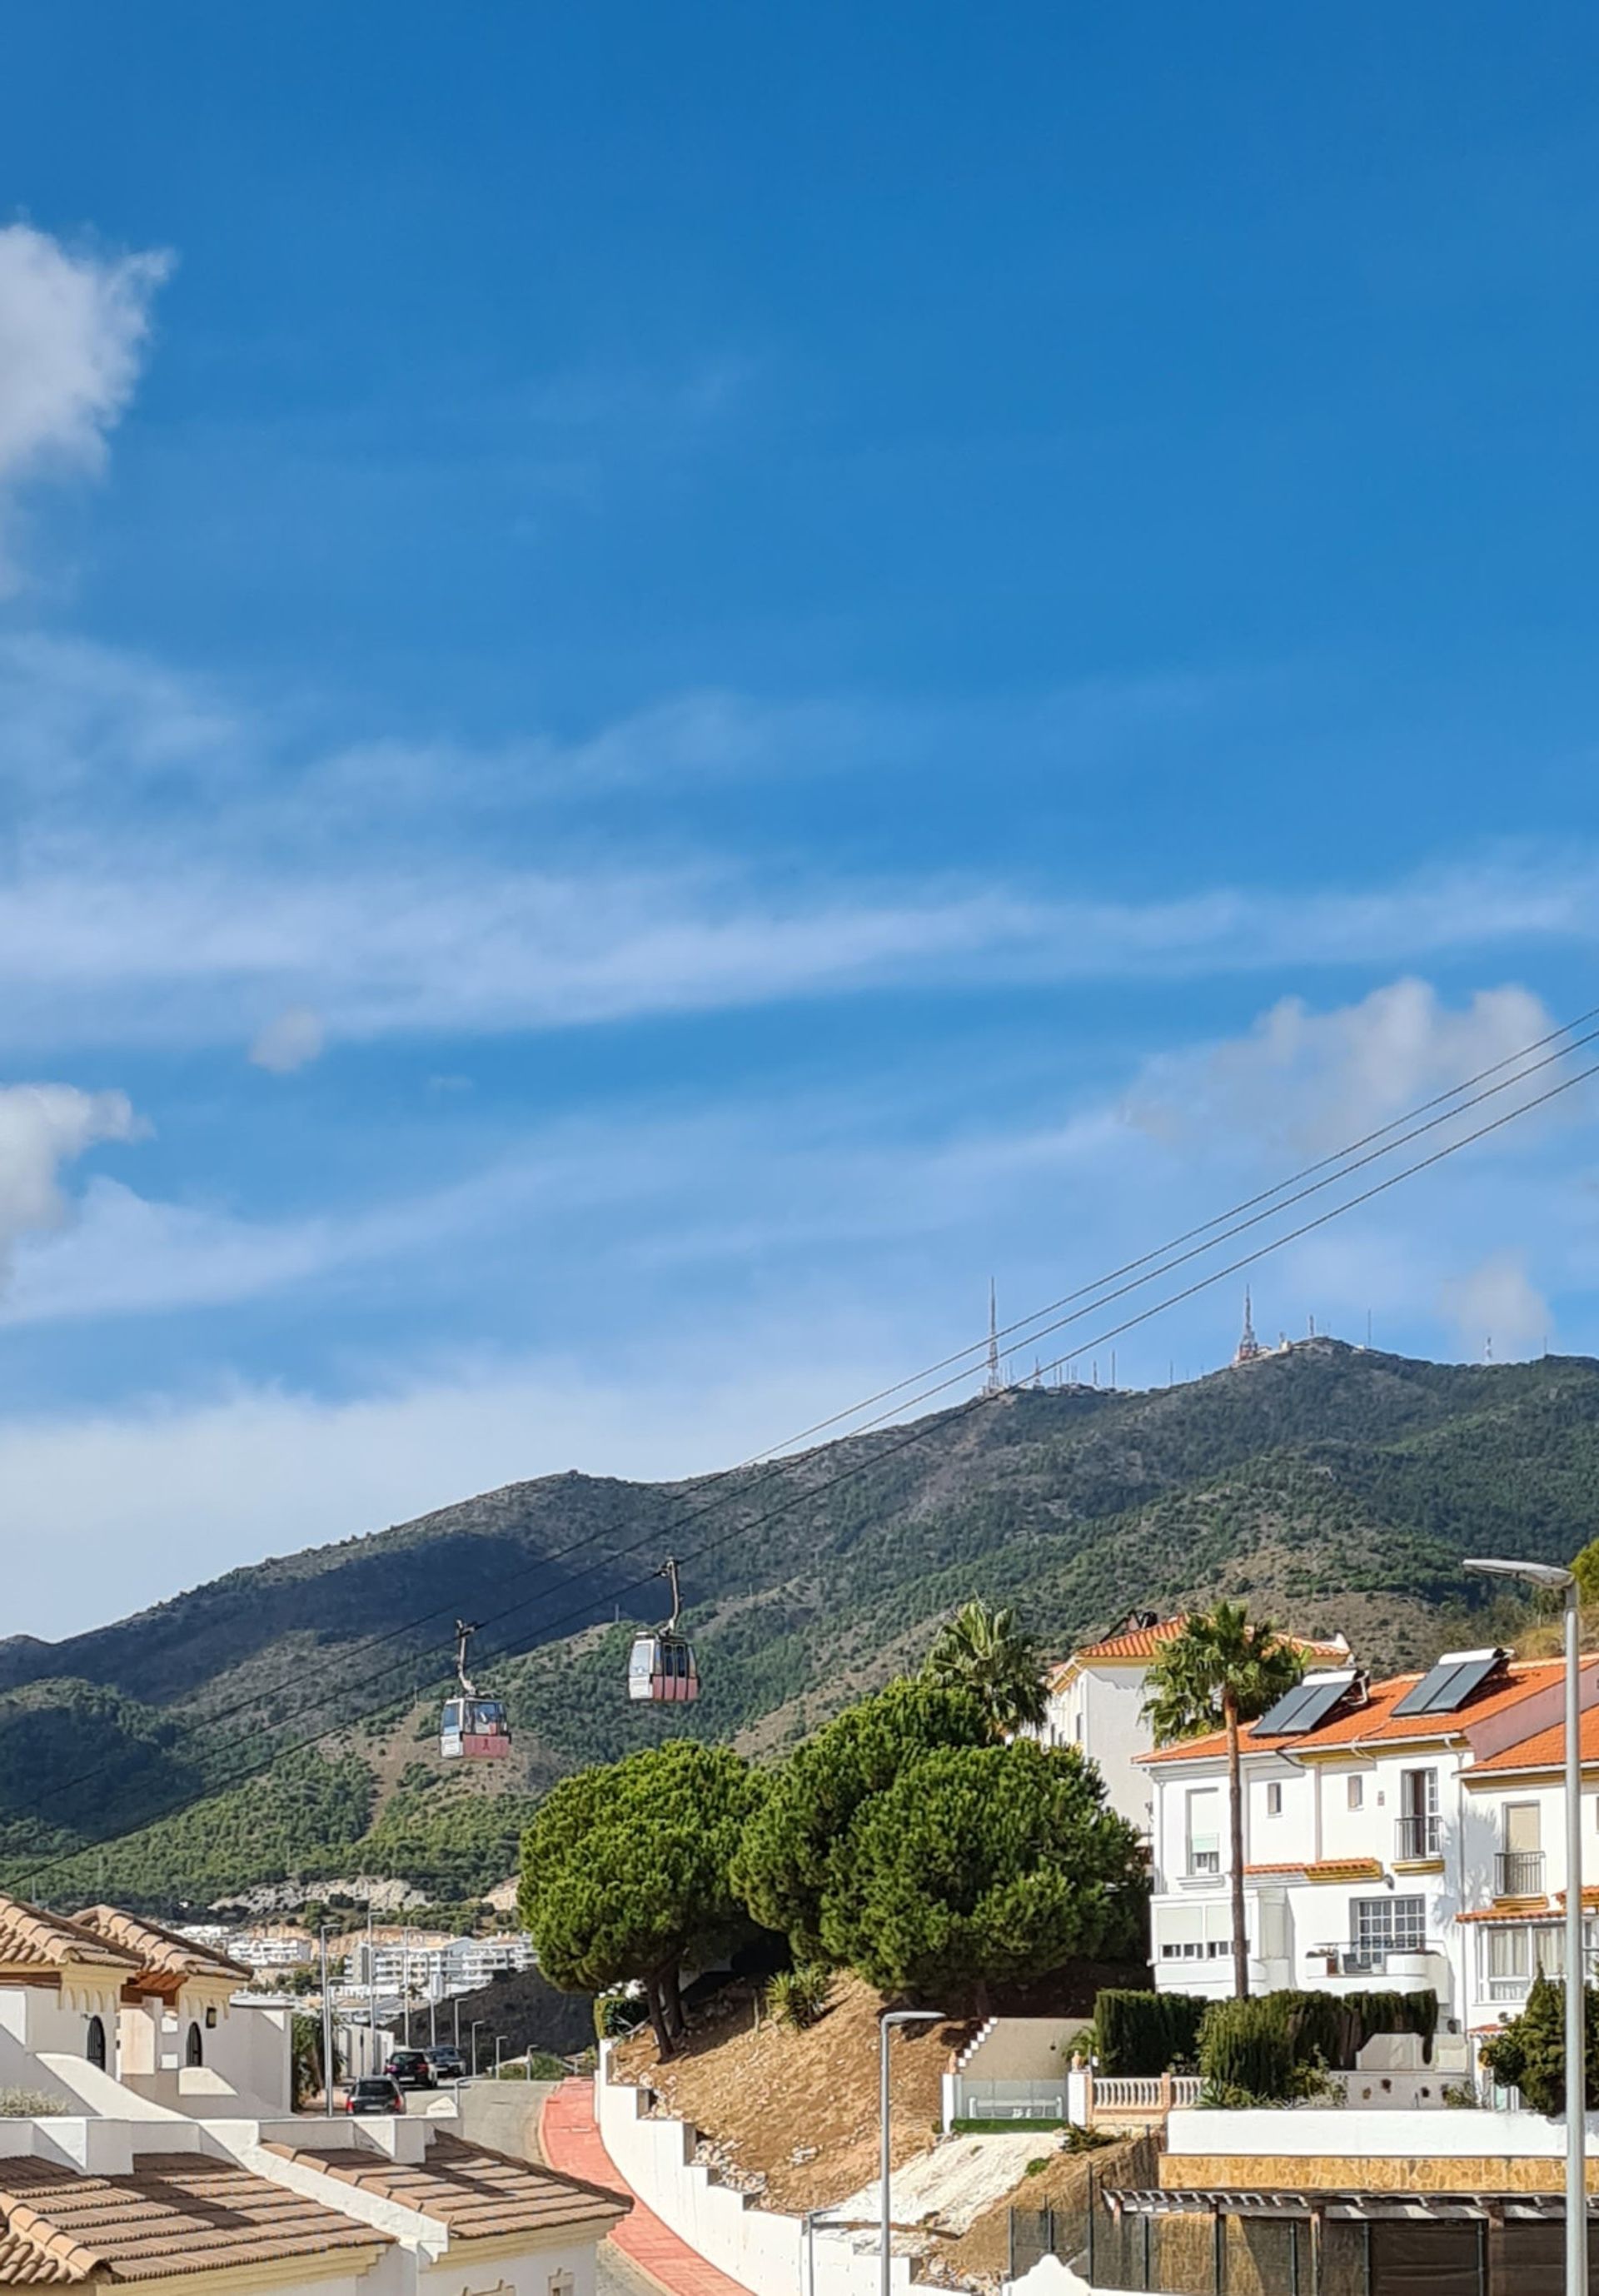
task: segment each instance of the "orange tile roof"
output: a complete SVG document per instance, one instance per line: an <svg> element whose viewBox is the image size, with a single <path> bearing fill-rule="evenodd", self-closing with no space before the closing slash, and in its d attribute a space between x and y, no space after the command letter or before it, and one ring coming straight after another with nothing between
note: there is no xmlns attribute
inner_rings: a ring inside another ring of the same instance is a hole
<svg viewBox="0 0 1599 2296"><path fill-rule="evenodd" d="M1564 1718L1542 1730L1512 1744L1472 1767L1471 1777L1538 1768L1559 1769L1564 1759ZM1588 1707L1580 1715L1578 1734L1579 1759L1583 1764L1599 1763L1599 1707Z"/></svg>
<svg viewBox="0 0 1599 2296"><path fill-rule="evenodd" d="M1423 1677L1415 1671L1371 1685L1366 1703L1340 1714L1317 1729L1298 1734L1259 1736L1245 1728L1242 1738L1244 1751L1332 1751L1366 1744L1432 1739L1457 1733L1465 1724L1481 1720L1562 1680L1563 1660L1511 1662L1505 1679L1499 1679L1452 1713L1396 1717L1392 1710ZM1226 1733L1218 1731L1182 1741L1136 1759L1146 1764L1209 1757L1226 1752ZM1584 1660L1585 1666L1599 1663L1599 1657Z"/></svg>
<svg viewBox="0 0 1599 2296"><path fill-rule="evenodd" d="M1078 1648L1062 1663L1063 1667L1084 1659L1152 1658L1162 1645L1175 1638L1189 1622L1187 1614L1180 1614L1149 1628L1131 1628ZM1346 1644L1310 1640L1286 1633L1281 1636L1308 1658L1347 1659L1349 1654Z"/></svg>
<svg viewBox="0 0 1599 2296"><path fill-rule="evenodd" d="M142 1965L141 1975L152 1991L176 1991L183 1980L206 1977L225 1979L235 1984L248 1983L256 1974L250 1967L153 1923L135 1917L108 1906L95 1906L74 1916L75 1924L136 1956Z"/></svg>
<svg viewBox="0 0 1599 2296"><path fill-rule="evenodd" d="M626 2204L604 2188L439 2133L431 2136L423 2161L413 2164L397 2161L365 2146L346 2142L324 2147L270 2143L266 2149L385 2200L397 2202L446 2225L453 2239L474 2239L588 2224L607 2227L626 2212Z"/></svg>
<svg viewBox="0 0 1599 2296"><path fill-rule="evenodd" d="M388 2235L218 2158L185 2152L137 2156L133 2174L102 2177L31 2155L0 2160L0 2284L144 2281L391 2244Z"/></svg>
<svg viewBox="0 0 1599 2296"><path fill-rule="evenodd" d="M0 1893L0 1967L45 1972L58 1971L67 1964L100 1965L126 1978L137 1965L137 1956L88 1928Z"/></svg>

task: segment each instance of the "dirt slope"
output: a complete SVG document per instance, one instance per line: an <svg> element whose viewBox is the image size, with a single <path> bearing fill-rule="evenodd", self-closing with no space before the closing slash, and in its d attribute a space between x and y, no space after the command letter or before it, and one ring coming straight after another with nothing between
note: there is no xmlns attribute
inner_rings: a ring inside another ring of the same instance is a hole
<svg viewBox="0 0 1599 2296"><path fill-rule="evenodd" d="M826 2014L808 2033L791 2033L764 2020L757 2029L755 1997L749 1988L731 1988L701 2015L680 2054L661 2066L647 2034L634 2036L616 2052L618 2075L653 2087L668 2114L693 2121L706 2141L707 2152L728 2182L761 2194L767 2205L789 2212L832 2204L868 2183L877 2172L880 1995L854 1977L841 1976ZM890 2045L895 2166L926 2150L939 2128L941 2072L974 2029L968 2023L950 2023L898 2032Z"/></svg>

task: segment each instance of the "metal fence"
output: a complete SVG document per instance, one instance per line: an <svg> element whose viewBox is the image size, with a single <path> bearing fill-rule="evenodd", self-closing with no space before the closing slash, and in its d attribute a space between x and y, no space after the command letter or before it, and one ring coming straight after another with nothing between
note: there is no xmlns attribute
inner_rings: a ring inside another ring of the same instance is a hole
<svg viewBox="0 0 1599 2296"><path fill-rule="evenodd" d="M963 2120L1048 2120L1062 2122L1069 2119L1065 2078L1026 2080L982 2079L956 2077L955 2093L955 2117Z"/></svg>

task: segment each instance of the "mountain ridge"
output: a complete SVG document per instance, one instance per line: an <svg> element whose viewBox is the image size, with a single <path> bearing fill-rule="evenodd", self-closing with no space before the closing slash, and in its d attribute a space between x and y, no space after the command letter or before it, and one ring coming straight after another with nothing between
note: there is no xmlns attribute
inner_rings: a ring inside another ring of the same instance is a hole
<svg viewBox="0 0 1599 2296"><path fill-rule="evenodd" d="M1599 1466L1599 1363L1571 1357L1498 1367L1433 1365L1321 1338L1176 1388L1140 1390L1020 1388L755 1467L667 1485L567 1472L502 1487L387 1529L239 1568L125 1619L53 1644L20 1636L0 1646L0 1874L17 1887L31 1857L152 1904L282 1878L277 1869L381 1872L460 1896L505 1872L521 1814L564 1770L685 1729L769 1754L921 1652L939 1615L971 1593L1016 1603L1047 1645L1062 1650L1136 1606L1170 1610L1225 1593L1307 1633L1341 1629L1372 1666L1431 1655L1445 1614L1484 1601L1459 1573L1460 1556L1515 1543L1534 1559L1564 1560L1587 1540ZM455 1612L484 1619L481 1672L509 1701L517 1751L492 1776L441 1773L430 1745ZM622 1680L630 1622L664 1607L644 1578L670 1545L683 1557L685 1615L701 1652L705 1693L697 1710L668 1716L628 1708ZM160 1793L176 1780L198 1807L164 1817ZM65 1759L47 1728L52 1716L76 1722ZM144 1833L94 1848L137 1818Z"/></svg>

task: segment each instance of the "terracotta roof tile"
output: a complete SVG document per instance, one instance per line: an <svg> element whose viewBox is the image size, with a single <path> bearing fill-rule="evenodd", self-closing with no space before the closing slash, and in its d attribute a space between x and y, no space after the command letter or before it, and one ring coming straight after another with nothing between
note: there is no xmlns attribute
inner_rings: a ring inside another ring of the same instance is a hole
<svg viewBox="0 0 1599 2296"><path fill-rule="evenodd" d="M1561 1681L1563 1660L1513 1661L1505 1673L1461 1708L1449 1713L1395 1717L1393 1710L1423 1676L1413 1672L1371 1685L1367 1702L1339 1714L1318 1729L1289 1736L1243 1734L1244 1751L1273 1751L1286 1746L1295 1752L1329 1751L1368 1743L1432 1739L1457 1732L1464 1723L1479 1721ZM1208 1757L1226 1752L1226 1733L1218 1731L1180 1742L1137 1759L1146 1764ZM1499 1767L1515 1767L1496 1757ZM1599 1658L1588 1658L1584 1665L1599 1664ZM1488 1769L1485 1761L1473 1774Z"/></svg>
<svg viewBox="0 0 1599 2296"><path fill-rule="evenodd" d="M433 2134L422 2163L401 2163L364 2146L348 2144L316 2148L271 2143L268 2150L379 2197L400 2204L446 2225L453 2239L475 2239L583 2224L607 2226L626 2212L626 2204L603 2188L439 2134Z"/></svg>
<svg viewBox="0 0 1599 2296"><path fill-rule="evenodd" d="M1173 1639L1189 1623L1185 1614L1160 1621L1150 1628L1129 1628L1078 1648L1062 1663L1057 1673L1070 1667L1075 1660L1102 1659L1147 1659L1155 1656L1161 1646ZM1334 1661L1349 1658L1346 1644L1309 1640L1292 1635L1283 1636L1309 1659Z"/></svg>
<svg viewBox="0 0 1599 2296"><path fill-rule="evenodd" d="M102 2280L120 2283L159 2279L223 2268L390 2244L387 2235L219 2158L184 2152L138 2155L132 2175L102 2177L32 2156L0 2160L0 2284Z"/></svg>
<svg viewBox="0 0 1599 2296"><path fill-rule="evenodd" d="M238 1983L249 1982L256 1973L250 1966L145 1919L137 1918L110 1906L94 1906L73 1917L77 1925L137 1956L145 1973L175 1985L185 1978L218 1977Z"/></svg>
<svg viewBox="0 0 1599 2296"><path fill-rule="evenodd" d="M137 1956L79 1923L47 1912L18 1898L0 1894L0 1966L54 1971L68 1964L102 1965L126 1974L137 1964Z"/></svg>
<svg viewBox="0 0 1599 2296"><path fill-rule="evenodd" d="M1488 1759L1472 1766L1471 1777L1538 1768L1559 1769L1564 1759L1564 1726L1562 1718L1546 1728L1504 1749ZM1589 1707L1580 1716L1578 1735L1579 1758L1584 1764L1599 1763L1599 1707Z"/></svg>

